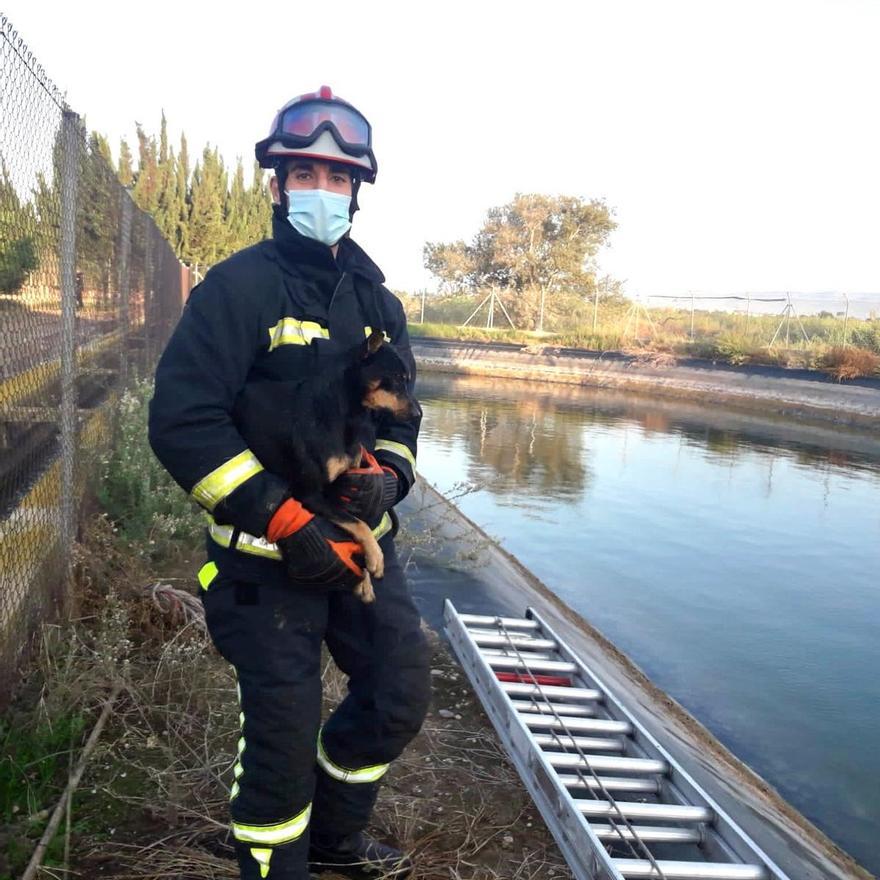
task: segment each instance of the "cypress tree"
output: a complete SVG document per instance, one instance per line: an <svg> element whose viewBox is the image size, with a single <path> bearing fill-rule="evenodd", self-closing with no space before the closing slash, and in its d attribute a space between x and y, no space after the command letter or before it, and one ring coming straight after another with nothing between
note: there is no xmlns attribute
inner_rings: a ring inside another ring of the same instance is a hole
<svg viewBox="0 0 880 880"><path fill-rule="evenodd" d="M134 180L134 173L132 164L133 160L131 150L126 140L124 138L120 140L120 148L119 159L117 167L117 175L121 184L127 188L131 186Z"/></svg>
<svg viewBox="0 0 880 880"><path fill-rule="evenodd" d="M206 146L202 155L201 163L196 165L193 175L188 243L188 255L191 261L210 266L222 259L228 252L224 213L227 190L227 174L218 151Z"/></svg>
<svg viewBox="0 0 880 880"><path fill-rule="evenodd" d="M175 167L177 203L176 201L177 221L175 236L177 254L181 258L187 253L189 245L189 226L191 199L190 188L190 174L188 144L184 133L182 131L181 136L180 148Z"/></svg>
<svg viewBox="0 0 880 880"><path fill-rule="evenodd" d="M158 208L159 196L159 175L156 138L147 136L140 124L137 124L137 132L139 152L139 162L132 193L137 206L154 217Z"/></svg>

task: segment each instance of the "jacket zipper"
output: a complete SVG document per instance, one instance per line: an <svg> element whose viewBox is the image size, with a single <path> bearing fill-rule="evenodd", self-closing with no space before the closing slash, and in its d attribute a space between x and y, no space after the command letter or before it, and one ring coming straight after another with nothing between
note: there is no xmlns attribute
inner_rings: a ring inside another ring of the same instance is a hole
<svg viewBox="0 0 880 880"><path fill-rule="evenodd" d="M330 313L334 304L336 295L342 284L346 276L346 272L343 272L333 291L327 310L328 327L329 323Z"/></svg>

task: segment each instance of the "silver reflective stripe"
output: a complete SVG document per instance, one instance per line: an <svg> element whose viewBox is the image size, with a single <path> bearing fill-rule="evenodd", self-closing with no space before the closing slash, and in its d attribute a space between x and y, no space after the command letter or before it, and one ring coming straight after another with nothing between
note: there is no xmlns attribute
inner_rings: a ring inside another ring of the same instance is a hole
<svg viewBox="0 0 880 880"><path fill-rule="evenodd" d="M366 338L369 338L373 331L373 328L370 326L365 326L364 329ZM383 340L388 343L391 343L391 338L386 331L382 330Z"/></svg>
<svg viewBox="0 0 880 880"><path fill-rule="evenodd" d="M317 763L331 777L342 782L357 784L375 782L382 778L389 768L389 764L380 764L359 768L344 768L334 763L326 753L321 738L319 734L317 756Z"/></svg>
<svg viewBox="0 0 880 880"><path fill-rule="evenodd" d="M411 450L403 444L398 442L385 439L378 439L375 445L375 451L384 450L397 455L407 461L414 470L416 467L416 460Z"/></svg>
<svg viewBox="0 0 880 880"><path fill-rule="evenodd" d="M234 549L242 552L278 560L282 558L276 544L244 532L240 532ZM229 548L232 542L233 526L219 525L213 519L209 517L208 531L212 539L221 546ZM392 526L390 515L387 511L383 516L378 526L372 530L377 541L391 530Z"/></svg>

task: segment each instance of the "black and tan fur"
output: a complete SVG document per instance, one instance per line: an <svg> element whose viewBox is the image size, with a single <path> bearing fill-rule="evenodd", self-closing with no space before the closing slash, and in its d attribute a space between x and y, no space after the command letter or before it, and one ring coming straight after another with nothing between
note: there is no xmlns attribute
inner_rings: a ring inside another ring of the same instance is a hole
<svg viewBox="0 0 880 880"><path fill-rule="evenodd" d="M233 418L247 445L266 469L288 481L292 495L314 514L325 517L344 529L364 548L365 578L354 590L364 602L374 601L371 577L382 578L385 567L382 552L369 526L346 512L326 490L343 471L360 465L362 448L372 449L375 442L374 415L382 410L401 420L419 415L418 402L410 395L408 370L402 358L378 330L340 359L329 359L312 378L293 381L258 381L248 383L234 402Z"/></svg>

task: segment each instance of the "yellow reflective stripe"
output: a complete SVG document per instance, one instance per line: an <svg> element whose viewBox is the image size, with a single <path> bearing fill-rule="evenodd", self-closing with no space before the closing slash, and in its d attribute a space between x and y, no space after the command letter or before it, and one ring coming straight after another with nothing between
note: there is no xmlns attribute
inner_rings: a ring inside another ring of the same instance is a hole
<svg viewBox="0 0 880 880"><path fill-rule="evenodd" d="M378 781L388 770L390 764L381 764L355 769L344 768L336 764L327 756L322 740L319 734L317 756L317 762L322 769L333 778L340 781L350 783L368 783Z"/></svg>
<svg viewBox="0 0 880 880"><path fill-rule="evenodd" d="M207 514L208 526L208 530L209 534L214 541L224 547L228 548L231 544L232 535L234 530L231 525L223 525L217 524L211 516Z"/></svg>
<svg viewBox="0 0 880 880"><path fill-rule="evenodd" d="M212 582L216 577L219 572L218 568L215 562L211 561L201 567L197 576L200 584L203 590L207 590Z"/></svg>
<svg viewBox="0 0 880 880"><path fill-rule="evenodd" d="M208 510L213 510L216 505L252 476L262 471L263 467L251 451L246 449L210 473L195 485L191 493L195 500Z"/></svg>
<svg viewBox="0 0 880 880"><path fill-rule="evenodd" d="M369 326L365 326L364 329L366 339L370 336L373 331L373 328ZM389 343L392 341L390 337L384 329L382 332L384 341Z"/></svg>
<svg viewBox="0 0 880 880"><path fill-rule="evenodd" d="M240 684L236 679L236 691L240 709L239 718L239 724L242 735L240 737L237 744L237 759L233 769L234 779L230 792L230 801L234 800L238 795L240 791L239 780L244 773L242 761L242 757L246 747L244 735L244 728L245 716L241 704L242 698Z"/></svg>
<svg viewBox="0 0 880 880"><path fill-rule="evenodd" d="M386 511L383 515L379 525L372 530L374 537L378 540L386 534L392 529L392 521L389 513Z"/></svg>
<svg viewBox="0 0 880 880"><path fill-rule="evenodd" d="M313 339L320 338L329 339L329 330L314 321L303 321L289 317L285 317L268 330L269 336L269 352L284 344L303 345L309 345Z"/></svg>
<svg viewBox="0 0 880 880"><path fill-rule="evenodd" d="M274 845L278 845L295 840L301 836L308 826L311 809L310 803L300 813L288 820L272 825L249 825L232 822L233 836L240 842Z"/></svg>
<svg viewBox="0 0 880 880"><path fill-rule="evenodd" d="M266 848L250 848L250 852L260 866L260 874L261 878L267 877L269 872L269 865L273 850Z"/></svg>
<svg viewBox="0 0 880 880"><path fill-rule="evenodd" d="M234 549L242 552L273 559L280 560L282 556L276 545L263 539L241 531ZM233 530L233 526L219 525L210 518L208 527L209 533L212 539L225 548L230 548ZM372 531L377 540L389 532L393 526L390 516L386 511L378 525Z"/></svg>
<svg viewBox="0 0 880 880"><path fill-rule="evenodd" d="M412 468L416 469L416 459L412 452L408 447L401 443L385 439L378 439L375 445L375 450L385 450L393 453L408 461Z"/></svg>

